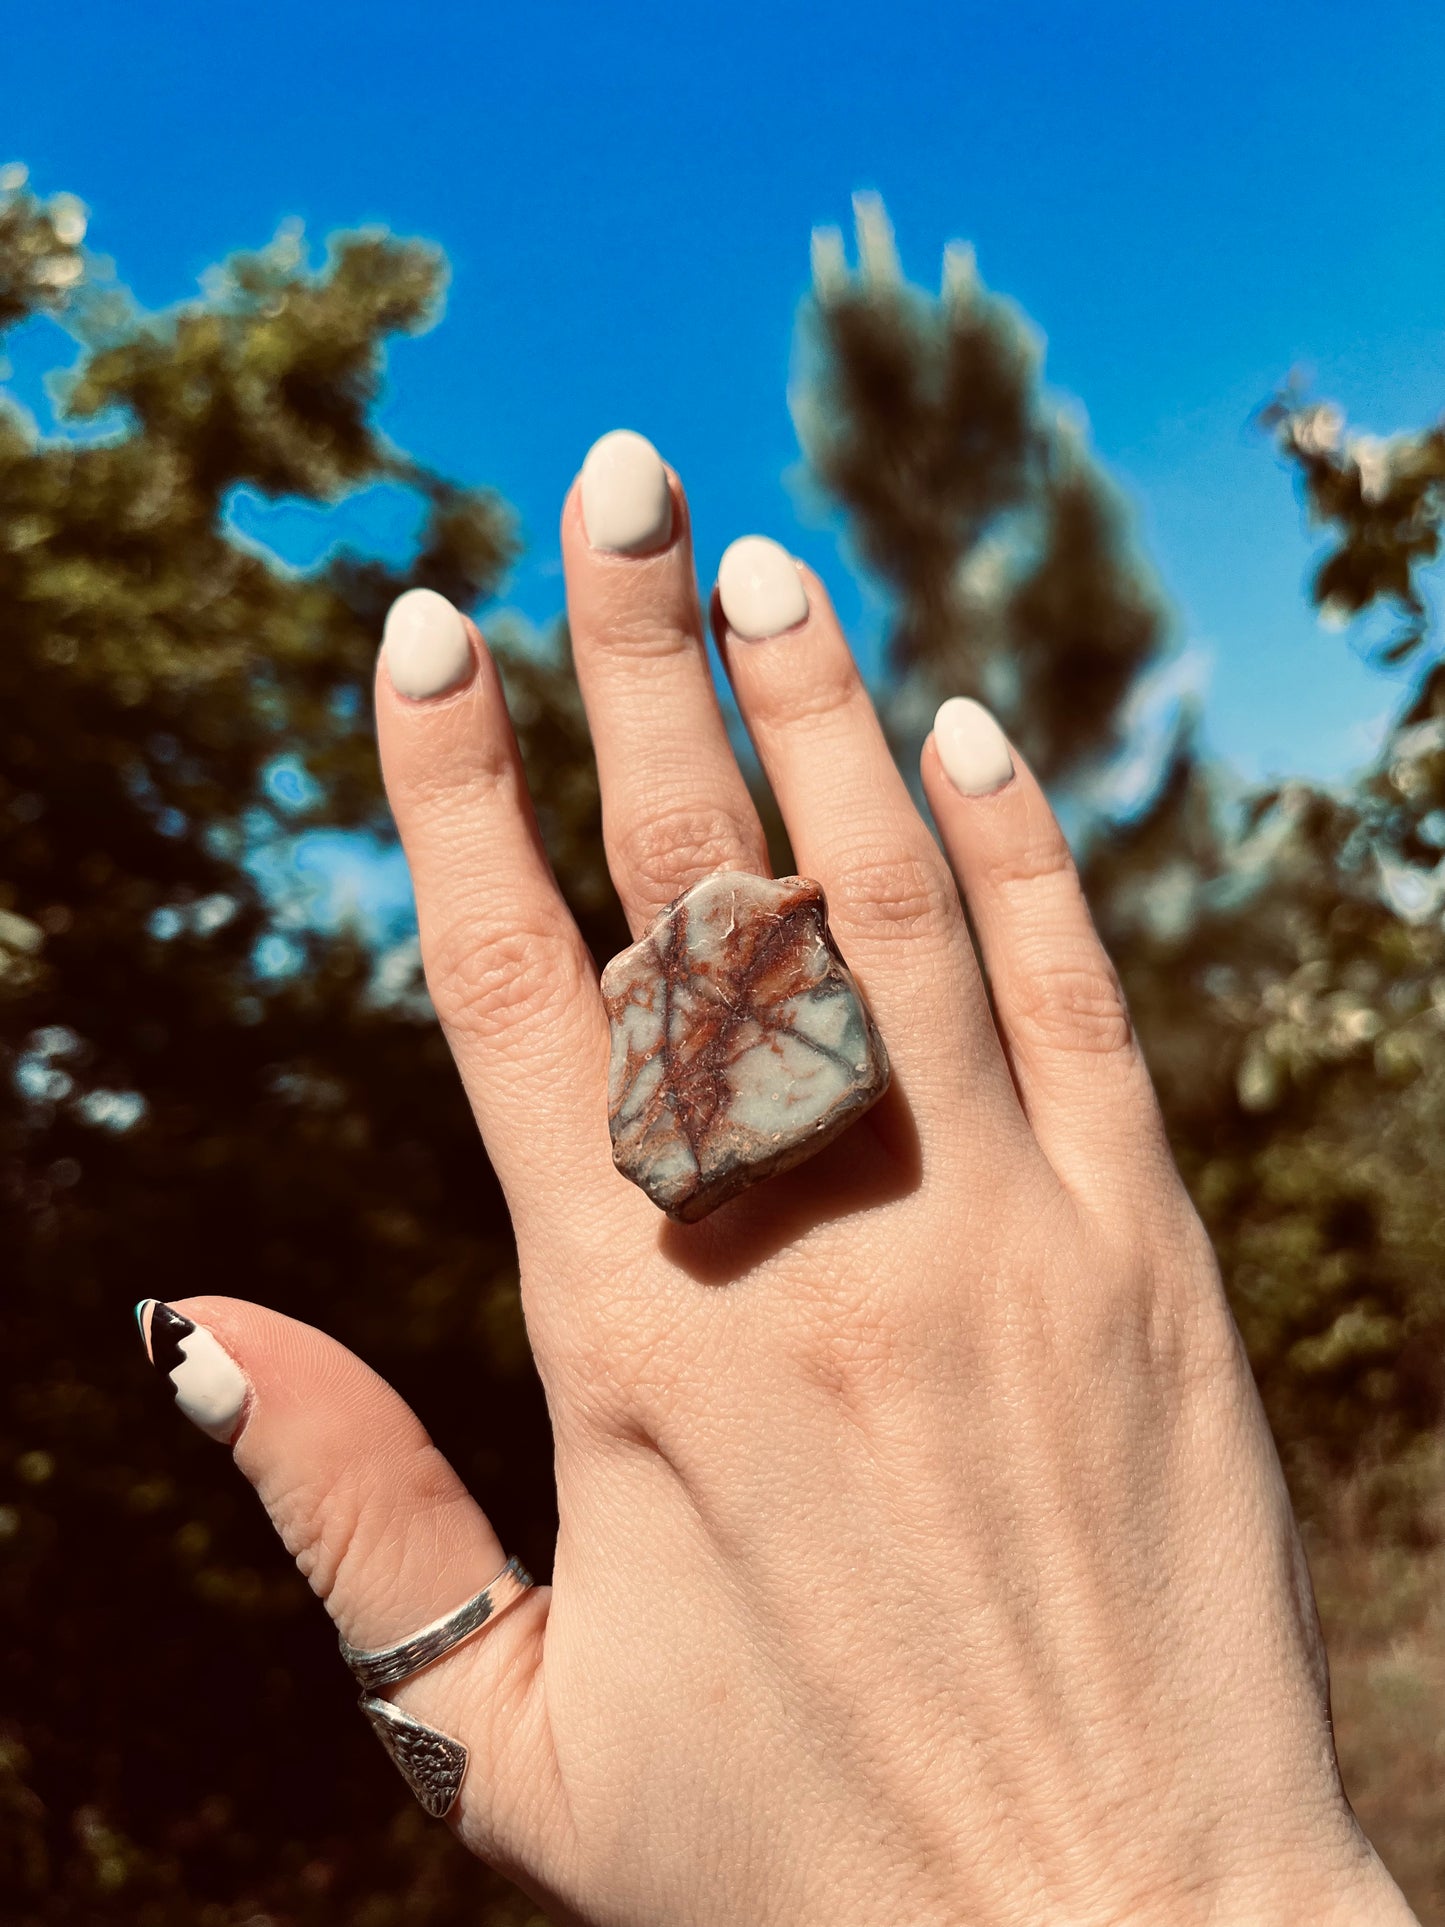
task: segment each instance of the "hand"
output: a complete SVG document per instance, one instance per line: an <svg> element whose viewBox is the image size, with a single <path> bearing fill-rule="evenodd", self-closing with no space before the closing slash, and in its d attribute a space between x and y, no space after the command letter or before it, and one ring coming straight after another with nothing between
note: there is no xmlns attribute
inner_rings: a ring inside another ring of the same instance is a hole
<svg viewBox="0 0 1445 1927"><path fill-rule="evenodd" d="M923 753L923 781L948 862L913 807L819 580L771 544L730 551L716 608L721 652L804 873L824 884L834 932L885 1037L895 1072L890 1094L827 1151L691 1227L670 1223L612 1167L605 1117L607 1031L594 971L541 851L496 672L474 628L426 592L397 605L377 676L377 717L387 787L413 872L428 983L515 1221L527 1322L554 1423L560 1520L554 1579L392 1697L473 1755L454 1821L466 1843L566 1918L629 1927L874 1927L1406 1922L1413 1918L1356 1824L1337 1777L1319 1623L1280 1467L1207 1240L1175 1173L1145 1069L1057 824L1037 784L976 705L950 705ZM402 1638L478 1590L505 1558L485 1518L392 1390L324 1335L235 1300L192 1299L178 1309L216 1339L174 1372L180 1402L224 1438L347 1640L371 1648ZM636 438L603 438L564 507L563 542L576 662L597 747L609 864L633 930L717 868L766 871L765 844L709 679L682 489ZM966 896L992 990L992 1012L959 903Z"/></svg>

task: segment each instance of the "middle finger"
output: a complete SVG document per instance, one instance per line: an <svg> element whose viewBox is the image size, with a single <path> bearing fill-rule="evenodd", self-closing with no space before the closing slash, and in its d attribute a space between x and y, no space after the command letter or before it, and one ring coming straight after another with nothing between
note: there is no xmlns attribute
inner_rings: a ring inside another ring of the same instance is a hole
<svg viewBox="0 0 1445 1927"><path fill-rule="evenodd" d="M685 496L650 444L630 431L615 431L594 444L563 510L562 541L575 665L593 736L602 800L604 838L609 868L634 935L691 885L720 869L770 874L764 833L728 738L703 640Z"/></svg>

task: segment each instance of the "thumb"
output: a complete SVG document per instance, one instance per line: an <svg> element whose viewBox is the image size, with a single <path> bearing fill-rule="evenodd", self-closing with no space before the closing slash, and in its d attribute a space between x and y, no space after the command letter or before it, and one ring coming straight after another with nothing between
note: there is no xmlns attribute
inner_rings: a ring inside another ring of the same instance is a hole
<svg viewBox="0 0 1445 1927"><path fill-rule="evenodd" d="M179 1408L212 1437L231 1446L235 1462L254 1487L287 1549L349 1644L364 1651L391 1646L460 1606L498 1576L507 1558L487 1518L398 1393L342 1345L311 1327L243 1301L199 1296L170 1305L147 1299L136 1308L147 1355L168 1380ZM447 1656L381 1694L402 1712L466 1746L469 1757L451 1818L472 1850L520 1878L538 1871L541 1843L535 1838L555 1774L540 1673L549 1589L533 1588Z"/></svg>

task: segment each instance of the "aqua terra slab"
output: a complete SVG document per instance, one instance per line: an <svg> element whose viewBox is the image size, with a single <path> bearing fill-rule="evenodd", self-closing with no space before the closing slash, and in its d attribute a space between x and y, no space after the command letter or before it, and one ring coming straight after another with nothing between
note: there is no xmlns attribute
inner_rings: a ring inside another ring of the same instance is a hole
<svg viewBox="0 0 1445 1927"><path fill-rule="evenodd" d="M607 964L600 983L611 1026L609 1118L615 1165L671 1217L695 1222L741 1191L806 1159L841 1133L884 1093L890 1078L887 1050L829 930L823 889L801 876L775 880L726 871L701 882L661 913L642 937Z"/></svg>

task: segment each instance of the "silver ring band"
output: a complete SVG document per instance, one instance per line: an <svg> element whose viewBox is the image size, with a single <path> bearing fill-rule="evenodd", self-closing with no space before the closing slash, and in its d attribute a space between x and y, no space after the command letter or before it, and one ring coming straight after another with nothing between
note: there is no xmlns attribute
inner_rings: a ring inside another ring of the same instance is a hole
<svg viewBox="0 0 1445 1927"><path fill-rule="evenodd" d="M342 1658L366 1694L407 1679L457 1647L529 1590L534 1582L519 1560L512 1558L491 1583L457 1609L446 1614L403 1641L383 1649L367 1651L352 1647L344 1638L339 1641Z"/></svg>

